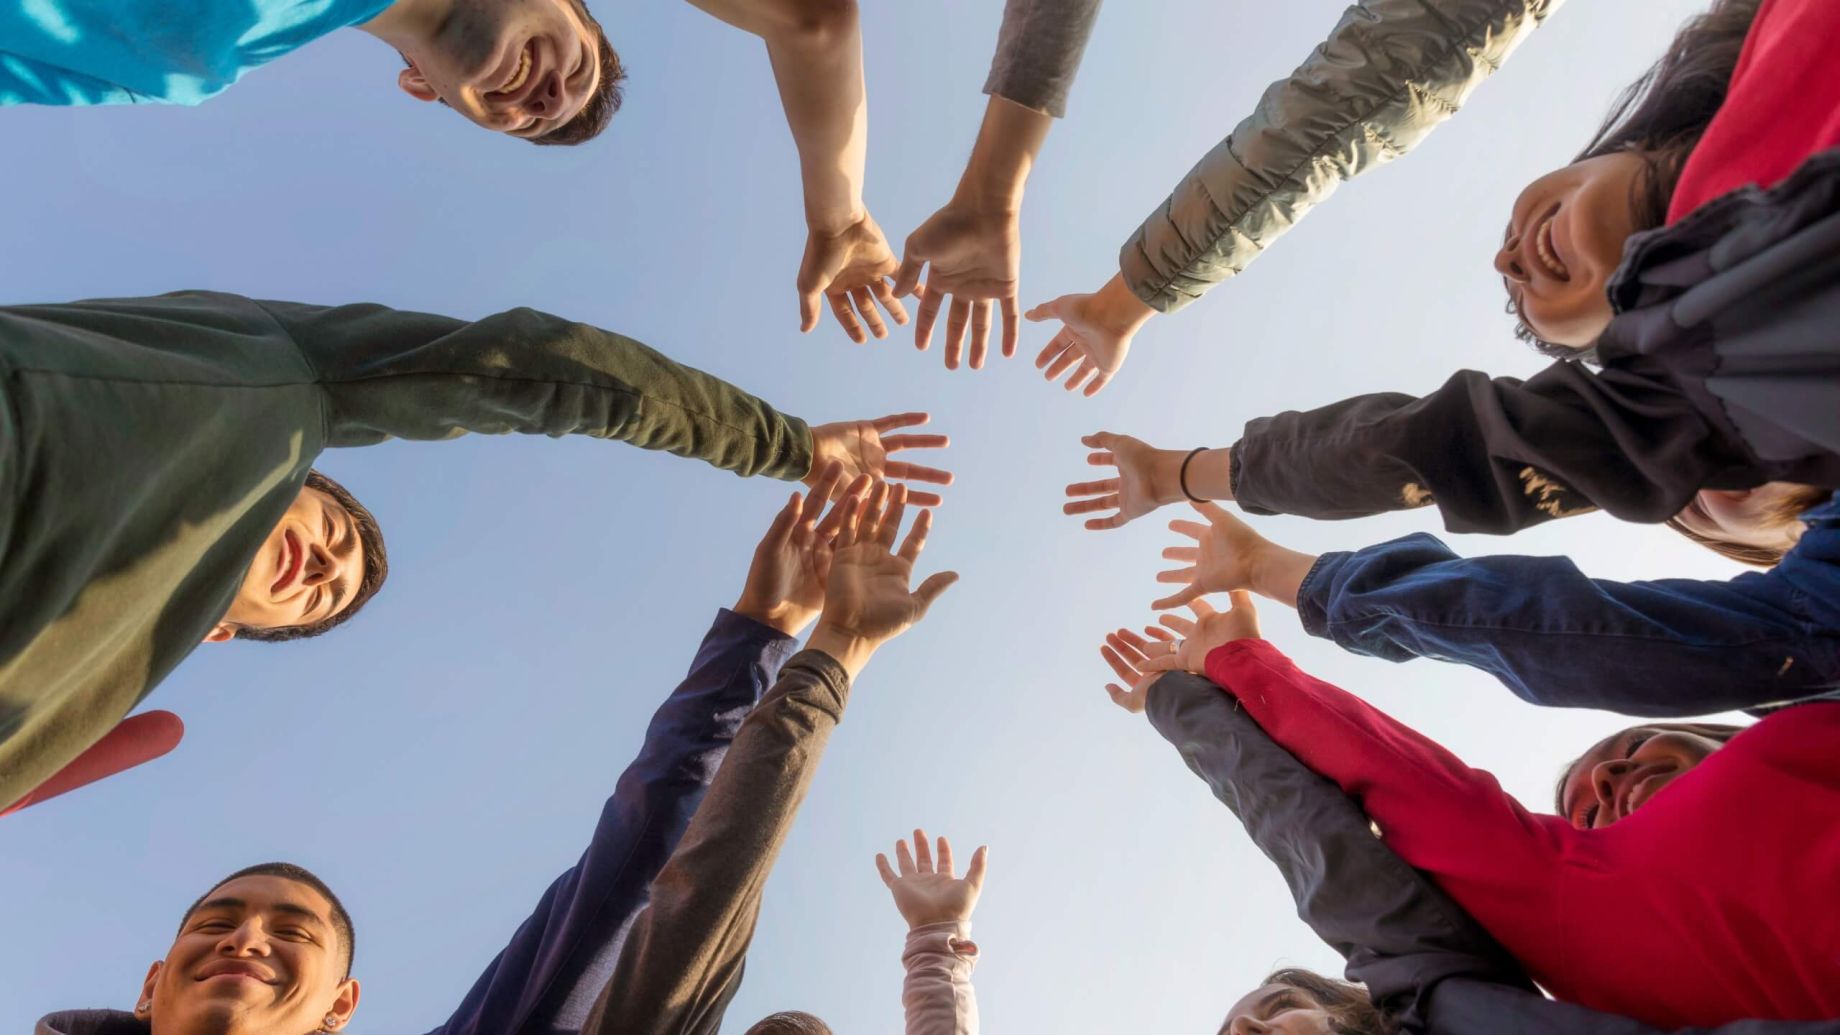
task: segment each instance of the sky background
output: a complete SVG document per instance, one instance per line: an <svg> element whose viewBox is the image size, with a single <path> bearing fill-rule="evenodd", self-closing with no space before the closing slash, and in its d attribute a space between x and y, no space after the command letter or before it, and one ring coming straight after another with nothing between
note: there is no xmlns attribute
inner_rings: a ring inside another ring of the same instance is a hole
<svg viewBox="0 0 1840 1035"><path fill-rule="evenodd" d="M1417 152L1344 188L1241 277L1144 330L1120 379L1092 400L1044 384L1029 362L1051 332L1030 326L1017 359L954 374L900 331L889 342L854 347L832 321L801 338L792 283L804 238L795 159L761 43L679 2L599 3L596 10L632 73L625 108L599 143L568 151L501 140L395 91L397 57L369 36L345 30L268 67L201 108L9 109L0 264L7 302L46 302L202 288L318 303L369 301L472 318L525 304L628 333L815 422L926 408L955 443L941 464L957 472L921 567L964 575L926 621L868 667L773 877L730 1032L775 1009L810 1009L843 1033L899 1030L902 925L871 859L916 824L993 853L977 924L979 996L987 1032L1213 1031L1226 1007L1275 964L1340 967L1298 920L1278 874L1149 724L1110 705L1097 646L1105 630L1146 620L1170 513L1104 534L1059 514L1064 484L1091 476L1077 436L1104 427L1170 447L1231 444L1246 419L1375 390L1428 391L1462 366L1525 376L1543 364L1512 338L1491 256L1519 187L1576 153L1618 89L1650 63L1697 1L1568 5ZM189 731L174 755L0 823L0 1031L22 1031L53 1008L131 1007L148 964L163 955L184 905L231 869L278 857L308 865L338 889L358 922L359 1033L414 1033L441 1023L555 875L574 862L655 706L674 687L717 607L730 604L784 485L599 441L476 437L332 452L319 464L372 506L387 532L394 576L360 620L319 641L200 648L144 705L178 711ZM1066 118L1050 136L1024 203L1024 304L1095 289L1115 271L1117 249L1192 164L1320 41L1343 7L1337 0L1115 0L1103 10ZM872 132L866 199L895 246L950 195L978 126L1000 0L862 5ZM1563 762L1622 723L1610 714L1533 709L1482 675L1424 660L1396 667L1304 637L1288 609L1265 605L1265 634L1315 674L1349 687L1438 738L1538 808ZM1568 553L1600 577L1731 576L1735 567L1671 533L1595 515L1547 525L1514 538L1450 537L1465 552ZM1355 547L1438 526L1434 510L1346 523L1257 519L1267 536L1311 552Z"/></svg>

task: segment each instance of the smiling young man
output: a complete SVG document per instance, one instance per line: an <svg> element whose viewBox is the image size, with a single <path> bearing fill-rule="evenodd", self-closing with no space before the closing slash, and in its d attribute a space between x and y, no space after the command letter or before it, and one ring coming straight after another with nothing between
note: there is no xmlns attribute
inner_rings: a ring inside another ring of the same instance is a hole
<svg viewBox="0 0 1840 1035"><path fill-rule="evenodd" d="M580 1032L596 995L609 980L657 876L677 847L732 746L769 689L778 687L764 718L781 718L791 689L778 678L795 656L798 635L819 618L827 603L827 576L833 541L861 506L870 479L855 478L825 516L823 500L844 488L844 466L833 462L808 495L792 497L775 516L754 553L736 604L718 611L683 681L659 706L637 757L619 778L580 860L555 880L434 1035L492 1035L516 1032ZM54 1013L39 1020L35 1035L291 1035L345 1031L360 1001L360 985L351 975L354 940L351 919L332 891L312 873L283 862L242 869L211 887L187 910L171 948L150 968L132 1010L82 1010ZM805 656L803 669L829 662L829 657ZM858 657L820 636L847 660Z"/></svg>
<svg viewBox="0 0 1840 1035"><path fill-rule="evenodd" d="M836 459L850 473L946 485L949 473L901 460L901 450L944 447L945 436L906 433L928 418L916 413L812 426L741 390L612 332L522 308L471 322L368 305L330 308L209 293L0 308L0 802L16 801L96 741L206 638L288 638L348 615L384 572L381 548L356 568L367 536L354 500L331 510L329 481L302 496L311 464L327 448L371 445L392 437L441 441L469 433L592 436L670 452L744 475L813 482L824 462ZM915 492L924 506L940 501L932 492Z"/></svg>

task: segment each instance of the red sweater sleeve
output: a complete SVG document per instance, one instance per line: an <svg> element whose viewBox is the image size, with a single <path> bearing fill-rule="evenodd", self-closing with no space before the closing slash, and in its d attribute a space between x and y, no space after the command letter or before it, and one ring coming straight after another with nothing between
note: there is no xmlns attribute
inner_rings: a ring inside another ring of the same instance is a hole
<svg viewBox="0 0 1840 1035"><path fill-rule="evenodd" d="M1840 17L1840 4L1832 0L1765 0L1745 40L1725 100L1683 168L1667 215L1670 225L1712 199L1749 184L1769 187L1783 179L1811 155L1840 145Z"/></svg>
<svg viewBox="0 0 1840 1035"><path fill-rule="evenodd" d="M1450 894L1509 945L1520 931L1536 931L1551 923L1566 845L1574 831L1559 817L1531 814L1502 789L1491 774L1467 766L1445 749L1345 691L1308 675L1265 640L1236 640L1213 650L1205 663L1208 677L1236 698L1268 735L1317 773L1335 782L1358 802L1378 826L1386 843L1404 860L1434 877Z"/></svg>

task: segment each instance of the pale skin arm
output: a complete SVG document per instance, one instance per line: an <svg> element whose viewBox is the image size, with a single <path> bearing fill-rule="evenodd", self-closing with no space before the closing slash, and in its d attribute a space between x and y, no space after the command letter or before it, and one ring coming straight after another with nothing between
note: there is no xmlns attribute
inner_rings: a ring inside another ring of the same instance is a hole
<svg viewBox="0 0 1840 1035"><path fill-rule="evenodd" d="M1113 276L1097 293L1065 295L1032 308L1025 317L1032 322L1060 320L1063 326L1037 357L1036 364L1050 383L1066 375L1065 387L1069 392L1080 388L1088 398L1103 389L1122 367L1135 334L1157 312L1133 295L1121 274Z"/></svg>
<svg viewBox="0 0 1840 1035"><path fill-rule="evenodd" d="M867 113L858 12L856 0L691 0L699 9L765 40L787 121L799 154L808 238L797 281L802 332L815 328L824 299L853 341L865 342L864 323L877 339L887 336L886 325L875 307L878 302L897 323L905 324L908 316L885 278L892 276L899 265L863 201L862 188L866 158Z"/></svg>
<svg viewBox="0 0 1840 1035"><path fill-rule="evenodd" d="M900 296L919 290L923 271L926 277L915 325L915 346L923 351L929 347L940 309L948 297L944 360L947 369L958 369L969 328L969 366L980 370L987 357L994 301L1002 316L1001 354L1012 358L1019 340L1020 209L1026 181L1054 120L1048 115L992 94L973 151L952 199L909 235L893 292Z"/></svg>
<svg viewBox="0 0 1840 1035"><path fill-rule="evenodd" d="M1190 504L1206 524L1189 520L1172 520L1168 528L1195 541L1196 545L1165 548L1161 556L1184 566L1159 572L1157 582L1182 585L1183 589L1151 603L1154 609L1166 610L1190 603L1211 592L1252 592L1295 608L1303 582L1319 557L1286 548L1263 538L1245 522L1212 503Z"/></svg>
<svg viewBox="0 0 1840 1035"><path fill-rule="evenodd" d="M1072 500L1063 506L1064 514L1077 515L1110 510L1114 512L1086 519L1085 528L1092 530L1117 528L1164 505L1184 501L1183 484L1191 496L1204 500L1232 500L1231 449L1203 449L1188 460L1185 480L1182 465L1192 451L1158 449L1138 439L1108 432L1100 432L1082 437L1081 443L1094 450L1087 458L1088 465L1117 468L1116 477L1067 485L1066 495Z"/></svg>

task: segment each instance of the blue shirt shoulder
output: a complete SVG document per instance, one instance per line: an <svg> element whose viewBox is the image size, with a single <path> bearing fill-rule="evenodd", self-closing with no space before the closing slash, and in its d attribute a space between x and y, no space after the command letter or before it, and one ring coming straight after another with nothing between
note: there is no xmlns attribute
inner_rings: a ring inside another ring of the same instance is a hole
<svg viewBox="0 0 1840 1035"><path fill-rule="evenodd" d="M231 86L248 71L338 29L367 21L390 5L390 0L185 0L151 3L130 0L20 0L0 5L0 104L89 105L149 102L195 105Z"/></svg>

